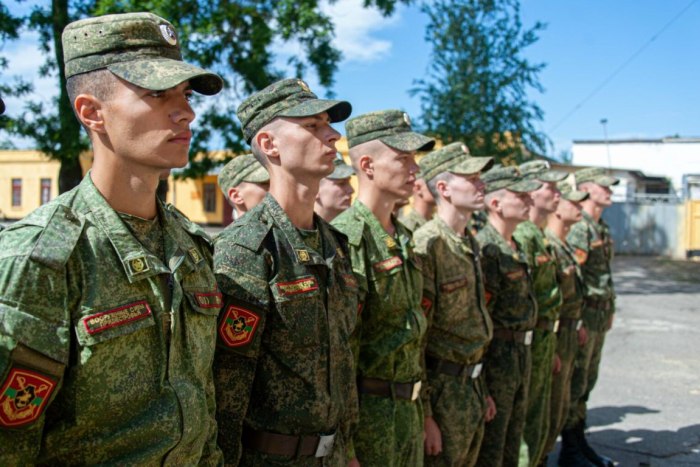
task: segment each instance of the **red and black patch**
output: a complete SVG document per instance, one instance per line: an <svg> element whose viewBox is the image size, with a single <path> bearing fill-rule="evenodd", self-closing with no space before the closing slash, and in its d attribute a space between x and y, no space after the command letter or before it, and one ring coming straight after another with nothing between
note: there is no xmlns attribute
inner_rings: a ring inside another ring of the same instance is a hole
<svg viewBox="0 0 700 467"><path fill-rule="evenodd" d="M450 293L455 291L468 285L468 279L465 277L444 283L440 285L440 291L444 293Z"/></svg>
<svg viewBox="0 0 700 467"><path fill-rule="evenodd" d="M230 305L219 327L219 336L227 347L239 347L249 344L253 339L260 317L250 310Z"/></svg>
<svg viewBox="0 0 700 467"><path fill-rule="evenodd" d="M431 299L425 296L423 296L420 304L424 314L427 314L430 310L432 306L433 303Z"/></svg>
<svg viewBox="0 0 700 467"><path fill-rule="evenodd" d="M202 292L200 293L194 293L195 299L198 305L203 308L219 308L223 305L222 294L221 292Z"/></svg>
<svg viewBox="0 0 700 467"><path fill-rule="evenodd" d="M0 426L14 428L23 426L33 422L40 417L57 384L56 380L40 373L25 369L12 367L0 390Z"/></svg>
<svg viewBox="0 0 700 467"><path fill-rule="evenodd" d="M539 255L537 256L536 257L536 262L538 266L545 264L550 261L550 260L549 256L545 255Z"/></svg>
<svg viewBox="0 0 700 467"><path fill-rule="evenodd" d="M83 318L83 324L88 334L93 335L111 328L122 325L145 318L151 315L151 310L147 302L145 300L124 305L117 308L87 316Z"/></svg>
<svg viewBox="0 0 700 467"><path fill-rule="evenodd" d="M402 259L398 256L394 256L387 259L373 264L374 269L379 272L387 272L397 267L400 267L403 263Z"/></svg>
<svg viewBox="0 0 700 467"><path fill-rule="evenodd" d="M285 282L280 282L276 284L278 289L281 294L287 296L313 291L319 288L315 277L311 276L307 276L293 281Z"/></svg>
<svg viewBox="0 0 700 467"><path fill-rule="evenodd" d="M525 270L523 269L520 269L506 273L506 277L510 280L517 280L523 278L525 275Z"/></svg>
<svg viewBox="0 0 700 467"><path fill-rule="evenodd" d="M586 263L588 257L588 253L585 250L581 249L576 249L574 253L577 261L580 265L582 265Z"/></svg>

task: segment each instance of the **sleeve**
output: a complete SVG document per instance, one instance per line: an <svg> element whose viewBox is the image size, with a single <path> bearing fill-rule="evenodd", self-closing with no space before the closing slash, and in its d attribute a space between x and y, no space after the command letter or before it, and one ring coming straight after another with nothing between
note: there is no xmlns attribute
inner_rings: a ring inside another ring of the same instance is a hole
<svg viewBox="0 0 700 467"><path fill-rule="evenodd" d="M426 317L428 324L428 329L424 335L421 350L421 356L422 378L423 384L421 390L421 397L424 413L424 417L432 417L431 392L431 387L427 372L426 357L425 359L428 337L428 333L432 323L435 310L436 290L436 251L434 242L427 242L417 239L415 252L421 260L423 279L423 288L421 302L421 307Z"/></svg>
<svg viewBox="0 0 700 467"><path fill-rule="evenodd" d="M483 276L486 302L487 308L493 317L493 312L498 300L500 289L500 279L498 255L498 247L488 244L482 248L482 260L481 264Z"/></svg>
<svg viewBox="0 0 700 467"><path fill-rule="evenodd" d="M575 258L579 265L584 265L587 261L590 248L590 245L587 226L584 221L580 221L573 225L567 236L567 241L574 252Z"/></svg>
<svg viewBox="0 0 700 467"><path fill-rule="evenodd" d="M214 259L214 269L219 287L224 296L224 303L217 326L217 348L214 363L214 382L216 390L216 406L218 426L218 441L227 464L231 463L236 464L241 454L241 438L243 423L247 410L254 381L266 316L270 302L267 277L270 273L267 260L268 254L263 251L255 252L235 243L230 239L236 235L230 235L224 238L219 237L216 244Z"/></svg>

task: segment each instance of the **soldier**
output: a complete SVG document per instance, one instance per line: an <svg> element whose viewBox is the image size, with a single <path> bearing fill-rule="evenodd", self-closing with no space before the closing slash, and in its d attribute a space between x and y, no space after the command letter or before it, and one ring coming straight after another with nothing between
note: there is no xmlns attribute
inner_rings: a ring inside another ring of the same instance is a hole
<svg viewBox="0 0 700 467"><path fill-rule="evenodd" d="M73 22L65 28L62 38L68 96L78 119L88 133L94 153L93 167L79 186L38 209L0 234L0 406L0 458L2 465L135 464L220 465L222 456L216 445L216 424L211 369L221 297L211 267L211 244L206 234L171 206L162 204L155 195L161 172L187 164L194 113L188 102L193 90L208 96L219 92L223 84L221 77L181 61L178 36L169 22L148 12L97 17Z"/></svg>
<svg viewBox="0 0 700 467"><path fill-rule="evenodd" d="M572 225L582 219L580 202L588 197L588 193L574 190L569 182L563 181L557 185L561 193L561 199L556 211L548 216L545 234L556 253L557 260L557 272L563 303L560 309L559 329L557 333L557 353L560 363L560 371L553 376L552 381L549 438L545 446L544 453L553 452L557 438L565 423L570 401L570 390L574 361L578 348L586 342L586 332L582 325L581 314L583 302L583 286L580 268L576 261L575 252L566 241L566 237ZM587 466L591 464L580 454L577 459L570 458L569 466Z"/></svg>
<svg viewBox="0 0 700 467"><path fill-rule="evenodd" d="M350 207L354 190L350 182L351 176L355 173L353 168L345 163L341 155L339 153L338 156L334 161L335 168L333 172L322 180L319 185L319 191L315 199L314 211L327 222L330 222L342 212Z"/></svg>
<svg viewBox="0 0 700 467"><path fill-rule="evenodd" d="M359 194L352 206L334 220L334 225L348 235L353 270L359 286L358 353L357 362L358 390L360 394L360 414L359 425L354 437L354 446L360 463L369 466L417 466L423 463L423 414L420 403L422 339L428 324L421 308L422 278L412 244L410 231L391 215L396 202L409 196L418 170L414 157L415 151L432 149L435 141L412 131L408 115L398 110L387 110L365 114L347 121L346 130L352 164L358 176Z"/></svg>
<svg viewBox="0 0 700 467"><path fill-rule="evenodd" d="M544 450L549 431L551 385L552 374L559 371L559 365L556 354L556 333L558 329L559 310L562 300L557 278L557 261L554 250L545 236L543 229L547 221L547 216L555 211L559 203L560 195L555 183L569 176L564 172L551 170L547 161L538 160L526 162L519 167L524 178L541 182L541 187L530 193L532 204L529 211L529 219L519 224L513 235L529 263L533 285L533 290L537 303L538 317L531 347L532 365L528 394L535 396L528 399L523 443L521 453L531 467L546 463Z"/></svg>
<svg viewBox="0 0 700 467"><path fill-rule="evenodd" d="M539 188L542 183L522 178L517 167L495 167L484 174L483 179L486 184L486 210L488 214L488 223L476 236L480 244L486 301L494 325L493 338L484 360L485 376L487 387L496 404L496 416L486 427L477 465L484 466L518 466L518 455L525 417L531 366L530 346L537 319L537 307L533 292L528 263L519 244L512 236L518 224L528 219L531 200L529 193Z"/></svg>
<svg viewBox="0 0 700 467"><path fill-rule="evenodd" d="M493 165L492 158L469 157L468 148L462 142L455 142L429 154L421 160L422 174L437 204L436 216L413 234L417 252L422 256L424 282L422 303L428 319L427 345L424 356L427 370L423 392L423 404L425 415L425 465L473 466L476 462L486 422L491 420L495 414L495 404L487 394L482 371L482 359L492 335L492 323L486 308L478 245L466 227L473 210L484 208L484 186L479 174Z"/></svg>
<svg viewBox="0 0 700 467"><path fill-rule="evenodd" d="M352 108L348 102L318 99L301 80L285 78L246 98L236 111L244 134L256 158L270 173L270 191L259 205L221 233L215 241L214 269L225 299L219 322L218 348L214 369L217 392L217 413L220 426L219 442L228 463L246 465L286 465L311 466L347 464L345 441L349 437L350 424L357 415L357 401L350 336L355 326L357 307L357 284L352 272L344 236L312 212L319 182L334 170L335 145L340 135L330 125L348 118Z"/></svg>
<svg viewBox="0 0 700 467"><path fill-rule="evenodd" d="M420 169L413 187L413 202L407 213L400 217L401 222L412 231L414 232L432 218L436 207L436 201L427 186L426 181L423 176L424 169L422 159L418 164Z"/></svg>
<svg viewBox="0 0 700 467"><path fill-rule="evenodd" d="M233 209L233 220L237 219L260 203L269 189L269 175L267 171L255 158L251 153L235 157L224 166L218 176L219 187Z"/></svg>
<svg viewBox="0 0 700 467"><path fill-rule="evenodd" d="M577 261L581 268L584 281L584 302L582 315L588 338L586 343L579 351L575 362L571 390L571 403L568 418L562 434L563 442L559 461L561 465L570 465L569 456L580 457L578 453L582 452L590 462L597 466L613 466L612 461L606 457L598 454L589 446L585 438L586 403L597 379L602 350L606 334L612 325L615 297L611 273L611 263L613 255L613 247L608 226L601 218L603 210L612 204L610 187L619 183L618 179L609 175L603 168L586 168L575 172L577 189L589 193L589 197L582 201L583 219L574 225L567 236L567 241L575 250Z"/></svg>

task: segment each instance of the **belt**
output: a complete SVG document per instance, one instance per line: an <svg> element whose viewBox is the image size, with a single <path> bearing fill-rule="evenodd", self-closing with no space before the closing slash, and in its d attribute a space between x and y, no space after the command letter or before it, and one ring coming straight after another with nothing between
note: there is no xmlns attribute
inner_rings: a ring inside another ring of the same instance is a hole
<svg viewBox="0 0 700 467"><path fill-rule="evenodd" d="M539 319L536 325L536 328L547 331L554 332L556 333L558 331L560 324L560 320L552 320L542 318L544 319Z"/></svg>
<svg viewBox="0 0 700 467"><path fill-rule="evenodd" d="M426 355L426 365L428 369L453 376L469 375L472 380L478 378L481 373L484 364L481 362L472 365L460 364L453 362Z"/></svg>
<svg viewBox="0 0 700 467"><path fill-rule="evenodd" d="M360 393L375 395L391 398L415 401L420 396L421 381L410 383L400 383L372 378L359 378L358 383L358 389Z"/></svg>
<svg viewBox="0 0 700 467"><path fill-rule="evenodd" d="M594 308L605 311L609 310L611 307L611 299L604 299L586 298L584 301L586 306L590 308Z"/></svg>
<svg viewBox="0 0 700 467"><path fill-rule="evenodd" d="M571 330L578 330L582 327L583 323L583 319L564 318L560 318L560 329L565 328Z"/></svg>
<svg viewBox="0 0 700 467"><path fill-rule="evenodd" d="M331 453L333 446L335 437L335 433L328 435L289 435L255 430L247 426L244 426L242 436L242 443L244 447L253 449L266 454L291 457L304 456L325 457Z"/></svg>
<svg viewBox="0 0 700 467"><path fill-rule="evenodd" d="M493 337L502 340L512 341L527 346L531 345L532 341L533 332L532 330L524 331L515 331L508 329L502 328L494 329L493 333Z"/></svg>

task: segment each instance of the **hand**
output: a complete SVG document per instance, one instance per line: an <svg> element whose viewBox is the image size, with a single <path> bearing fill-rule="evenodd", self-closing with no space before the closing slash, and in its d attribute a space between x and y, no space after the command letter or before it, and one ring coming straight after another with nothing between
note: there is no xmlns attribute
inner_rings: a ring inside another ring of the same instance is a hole
<svg viewBox="0 0 700 467"><path fill-rule="evenodd" d="M586 326L581 326L581 328L577 331L578 335L578 343L580 347L583 347L586 343L588 339L587 331L585 327Z"/></svg>
<svg viewBox="0 0 700 467"><path fill-rule="evenodd" d="M485 422L489 422L495 418L497 411L495 402L491 396L488 396L486 399L487 407L485 415Z"/></svg>
<svg viewBox="0 0 700 467"><path fill-rule="evenodd" d="M358 459L355 457L348 462L348 467L360 467L360 463Z"/></svg>
<svg viewBox="0 0 700 467"><path fill-rule="evenodd" d="M609 330L612 329L614 318L614 314L611 314L609 320L607 324L607 328L605 329Z"/></svg>
<svg viewBox="0 0 700 467"><path fill-rule="evenodd" d="M426 417L424 422L425 438L425 454L432 456L439 455L442 451L442 441L440 429L433 417Z"/></svg>
<svg viewBox="0 0 700 467"><path fill-rule="evenodd" d="M559 355L555 354L554 356L553 367L552 371L554 375L558 375L561 371L561 360Z"/></svg>

